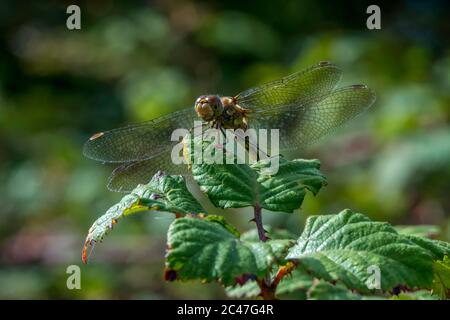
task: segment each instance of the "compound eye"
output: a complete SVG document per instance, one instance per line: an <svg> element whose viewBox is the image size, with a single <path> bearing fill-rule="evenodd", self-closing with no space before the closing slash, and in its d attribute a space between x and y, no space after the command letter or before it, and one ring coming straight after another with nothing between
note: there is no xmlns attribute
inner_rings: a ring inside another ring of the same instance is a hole
<svg viewBox="0 0 450 320"><path fill-rule="evenodd" d="M217 102L217 97L215 95L211 95L207 97L208 102L213 103L211 104L216 104Z"/></svg>
<svg viewBox="0 0 450 320"><path fill-rule="evenodd" d="M216 113L219 112L221 112L223 109L222 103L219 97L215 95L211 95L207 97L207 99L208 103Z"/></svg>
<svg viewBox="0 0 450 320"><path fill-rule="evenodd" d="M195 103L196 104L201 104L207 102L207 97L205 96L202 96L198 97Z"/></svg>

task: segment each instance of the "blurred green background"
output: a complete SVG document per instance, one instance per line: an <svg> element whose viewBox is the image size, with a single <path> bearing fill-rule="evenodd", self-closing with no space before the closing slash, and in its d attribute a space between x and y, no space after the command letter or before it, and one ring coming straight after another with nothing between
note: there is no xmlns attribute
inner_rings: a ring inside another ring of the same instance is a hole
<svg viewBox="0 0 450 320"><path fill-rule="evenodd" d="M120 194L108 192L105 185L112 168L83 158L81 151L83 143L92 133L155 117L192 105L198 95L208 93L233 95L247 88L304 68L323 60L333 61L345 71L342 84L365 83L377 92L377 102L367 113L297 157L320 159L330 184L315 197L308 197L302 209L293 214L264 213L265 222L299 233L306 217L311 214L337 213L346 207L395 224L435 224L441 227L440 239L450 240L449 216L450 208L450 37L449 8L445 1L402 1L381 5L382 29L371 31L366 28L366 9L370 2L350 1L345 4L328 1L206 1L81 1L82 30L69 31L66 27L66 8L72 1L22 2L7 0L0 4L0 298L12 299L49 298L136 298L224 298L223 290L217 285L165 283L162 276L165 235L170 218L163 215L140 214L120 222L102 244L98 244L89 265L82 267L80 255L85 235L92 222L120 198ZM72 264L80 265L82 272L82 290L68 290L66 286L66 267ZM236 210L223 213L242 231L250 228L248 210ZM212 207L203 199L206 208Z"/></svg>

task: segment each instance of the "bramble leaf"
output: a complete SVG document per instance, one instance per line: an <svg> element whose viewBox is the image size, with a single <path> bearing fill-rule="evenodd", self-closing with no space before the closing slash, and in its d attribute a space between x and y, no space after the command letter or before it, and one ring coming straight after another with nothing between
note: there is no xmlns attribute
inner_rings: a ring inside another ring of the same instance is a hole
<svg viewBox="0 0 450 320"><path fill-rule="evenodd" d="M227 222L223 216L215 215L209 215L204 218L205 220L217 223L226 229L231 233L237 237L239 238L241 236L238 230L232 225Z"/></svg>
<svg viewBox="0 0 450 320"><path fill-rule="evenodd" d="M298 291L302 291L306 292L313 284L313 277L302 270L298 269L294 269L289 275L284 276L277 287L277 292L276 290L277 295L289 294Z"/></svg>
<svg viewBox="0 0 450 320"><path fill-rule="evenodd" d="M144 193L139 194L142 199L143 204L150 207L155 205L159 207L160 211L164 211L179 214L193 214L206 213L200 204L192 195L187 188L185 181L182 176L174 175L167 175L160 171L161 172L156 173L148 184L144 186Z"/></svg>
<svg viewBox="0 0 450 320"><path fill-rule="evenodd" d="M255 278L262 278L278 258L286 254L288 241L284 240L276 240L265 242L247 242L240 239L221 224L199 217L185 217L174 220L169 228L168 235L166 261L166 276L167 280L201 280L206 282L218 281L227 286L236 284L239 277L246 276L250 279Z"/></svg>
<svg viewBox="0 0 450 320"><path fill-rule="evenodd" d="M326 182L325 178L319 171L320 163L316 160L296 160L290 161L280 158L278 174L271 176L260 174L263 164L259 162L251 166L235 164L211 165L192 165L192 171L194 178L201 188L208 196L211 201L216 207L225 208L235 208L258 205L265 209L273 211L292 212L301 206L307 190L315 195Z"/></svg>
<svg viewBox="0 0 450 320"><path fill-rule="evenodd" d="M450 244L446 242L438 240L433 240L426 238L417 236L413 236L412 235L404 237L426 250L433 256L433 259L437 260L441 260L443 259L445 255L450 255Z"/></svg>
<svg viewBox="0 0 450 320"><path fill-rule="evenodd" d="M82 259L85 264L88 260L87 249L95 242L101 241L106 234L122 217L143 211L156 211L173 213L177 215L182 215L190 213L204 213L205 211L197 201L186 188L185 182L181 176L174 176L166 175L162 172L157 172L148 184L144 185L139 185L129 194L123 197L120 202L109 208L106 213L97 219L90 228L83 247Z"/></svg>
<svg viewBox="0 0 450 320"><path fill-rule="evenodd" d="M424 237L430 237L438 235L440 233L440 229L438 226L430 225L414 225L410 226L406 225L399 225L394 227L400 235L401 234L406 235L410 235Z"/></svg>
<svg viewBox="0 0 450 320"><path fill-rule="evenodd" d="M298 269L294 269L290 274L284 276L278 285L276 289L276 294L277 296L281 295L285 296L294 293L296 298L306 299L306 291L312 286L313 282L313 277L303 271ZM257 297L260 293L260 288L256 281L248 281L243 285L236 284L235 286L227 287L226 292L227 296L234 298L252 298Z"/></svg>
<svg viewBox="0 0 450 320"><path fill-rule="evenodd" d="M445 256L443 260L439 261L435 261L433 267L434 271L433 290L433 294L437 295L442 299L446 299L450 298L450 260L449 256Z"/></svg>
<svg viewBox="0 0 450 320"><path fill-rule="evenodd" d="M313 286L312 286L308 292L308 298L312 300L362 300L364 296L358 295L360 294L353 293L349 290L341 283L337 283L334 285L328 282L324 281L319 281Z"/></svg>
<svg viewBox="0 0 450 320"><path fill-rule="evenodd" d="M250 165L238 163L235 156L231 156L235 163L226 163L227 156L223 146L215 146L212 141L203 140L201 146L203 153L209 155L213 159L222 159L223 164L209 163L203 159L201 164L194 143L200 148L200 138L191 139L187 136L185 146L185 156L191 164L191 168L194 179L216 207L225 208L237 208L251 206L256 206L273 211L292 212L301 206L307 190L316 195L322 186L326 185L326 179L319 170L321 163L317 160L304 160L298 159L289 161L280 156L277 173L269 176L272 158L259 161Z"/></svg>
<svg viewBox="0 0 450 320"><path fill-rule="evenodd" d="M416 244L404 236L398 234L393 227L386 223L374 222L364 215L347 210L335 215L313 216L307 219L305 228L296 245L290 249L287 258L299 261L301 267L309 271L315 276L329 281L340 280L349 288L358 290L362 292L371 292L366 284L372 283L374 276L374 268L380 270L381 289L389 290L399 285L405 285L409 287L430 288L433 277L432 265L433 256L429 251Z"/></svg>

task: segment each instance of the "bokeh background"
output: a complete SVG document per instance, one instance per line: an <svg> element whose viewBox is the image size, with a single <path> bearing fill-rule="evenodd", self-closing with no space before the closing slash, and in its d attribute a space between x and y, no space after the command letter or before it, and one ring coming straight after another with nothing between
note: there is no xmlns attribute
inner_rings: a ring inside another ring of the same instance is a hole
<svg viewBox="0 0 450 320"><path fill-rule="evenodd" d="M297 157L320 159L330 184L315 197L308 197L302 209L293 214L264 212L265 222L299 233L306 217L312 214L336 213L347 207L378 220L387 220L394 224L431 224L441 226L440 239L450 240L449 216L450 208L450 31L449 8L445 1L399 1L381 5L382 29L371 31L366 28L366 9L370 2L350 1L344 4L333 1L204 1L115 1L109 0L80 2L83 29L70 31L66 27L66 8L72 1L21 1L3 0L0 7L0 298L15 299L83 298L104 299L224 298L223 290L217 285L165 283L162 276L165 235L171 218L162 214L140 214L123 220L96 249L89 265L81 266L81 250L85 235L92 222L118 200L122 195L107 191L105 185L112 168L83 158L81 151L83 143L92 133L156 117L192 105L198 95L206 93L235 94L247 88L304 68L323 60L333 61L344 70L343 84L365 83L377 91L378 101L367 113ZM242 231L252 227L247 210L213 211L222 213ZM66 268L72 264L80 265L82 272L82 290L68 290ZM206 208L212 207L203 199Z"/></svg>

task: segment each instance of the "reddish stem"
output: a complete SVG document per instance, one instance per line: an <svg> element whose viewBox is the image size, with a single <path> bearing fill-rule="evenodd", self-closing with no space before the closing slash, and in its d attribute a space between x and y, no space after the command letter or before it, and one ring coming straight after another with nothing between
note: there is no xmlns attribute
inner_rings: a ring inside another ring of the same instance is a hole
<svg viewBox="0 0 450 320"><path fill-rule="evenodd" d="M296 263L292 262L288 262L285 266L282 266L279 268L274 280L272 283L272 285L276 290L276 288L284 276L290 274L296 266Z"/></svg>

